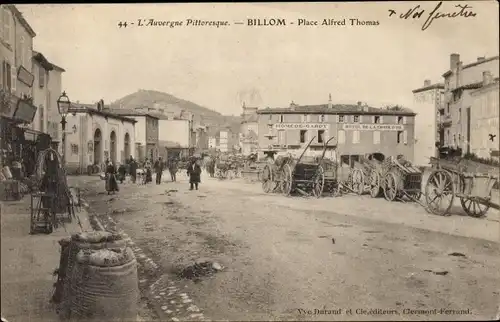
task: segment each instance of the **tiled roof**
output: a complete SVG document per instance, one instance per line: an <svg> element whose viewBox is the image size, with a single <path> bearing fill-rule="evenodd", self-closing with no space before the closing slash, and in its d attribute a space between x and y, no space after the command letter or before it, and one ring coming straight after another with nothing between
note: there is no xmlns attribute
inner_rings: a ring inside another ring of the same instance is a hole
<svg viewBox="0 0 500 322"><path fill-rule="evenodd" d="M72 105L69 112L84 112L90 114L98 115L106 117L108 117L116 119L133 123L136 123L137 121L131 118L126 117L121 115L118 115L108 110L104 110L98 111L100 110L96 109L94 104L87 104L73 103L70 105Z"/></svg>
<svg viewBox="0 0 500 322"><path fill-rule="evenodd" d="M472 67L488 62L499 59L500 57L499 55L488 58L486 58L480 61L478 61L462 66L462 70L465 69ZM447 70L442 76L442 77L446 77L450 75L453 71L451 70Z"/></svg>
<svg viewBox="0 0 500 322"><path fill-rule="evenodd" d="M19 11L15 5L6 5L6 7L10 9L20 22L30 35L32 38L36 37L36 34L32 28L24 17L22 13Z"/></svg>
<svg viewBox="0 0 500 322"><path fill-rule="evenodd" d="M156 113L151 113L138 110L125 109L111 108L107 108L107 110L111 113L118 115L129 116L147 116L152 117L160 120L160 116Z"/></svg>
<svg viewBox="0 0 500 322"><path fill-rule="evenodd" d="M43 68L49 71L54 69L53 65L52 65L44 55L36 51L33 51L33 59L39 63Z"/></svg>
<svg viewBox="0 0 500 322"><path fill-rule="evenodd" d="M444 84L440 83L435 83L437 84L431 84L433 85L426 86L416 89L411 92L416 93L417 93L433 89L444 89Z"/></svg>
<svg viewBox="0 0 500 322"><path fill-rule="evenodd" d="M309 105L295 106L293 109L289 107L287 108L270 108L262 109L257 111L258 114L279 114L277 113L286 114L355 114L378 115L397 115L414 116L416 115L412 110L405 108L399 110L383 109L366 106L343 104L334 104L330 109L327 103L320 105Z"/></svg>
<svg viewBox="0 0 500 322"><path fill-rule="evenodd" d="M483 82L481 80L480 82L476 82L474 83L468 84L461 86L458 87L453 89L452 92L459 90L470 89L478 89L482 87L483 86Z"/></svg>

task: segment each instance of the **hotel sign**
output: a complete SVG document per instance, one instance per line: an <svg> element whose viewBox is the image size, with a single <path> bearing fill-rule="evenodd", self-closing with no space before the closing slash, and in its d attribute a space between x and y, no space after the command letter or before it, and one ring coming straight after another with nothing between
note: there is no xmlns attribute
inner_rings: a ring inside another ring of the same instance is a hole
<svg viewBox="0 0 500 322"><path fill-rule="evenodd" d="M356 124L343 124L343 129L346 130L352 130L371 131L402 131L404 130L404 126L400 124L358 124L354 123Z"/></svg>
<svg viewBox="0 0 500 322"><path fill-rule="evenodd" d="M320 123L276 123L275 125L274 123L274 128L280 130L328 130L330 126L330 124Z"/></svg>

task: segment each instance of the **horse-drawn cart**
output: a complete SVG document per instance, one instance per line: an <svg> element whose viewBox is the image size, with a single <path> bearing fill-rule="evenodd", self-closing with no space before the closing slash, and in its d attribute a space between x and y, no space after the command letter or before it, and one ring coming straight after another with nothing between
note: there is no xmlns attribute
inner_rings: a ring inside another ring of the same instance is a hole
<svg viewBox="0 0 500 322"><path fill-rule="evenodd" d="M348 185L351 191L360 195L369 192L372 198L379 197L383 189L382 179L384 175L382 164L382 162L376 159L373 154L370 154L365 157L361 157L360 161L354 163L354 166L349 174Z"/></svg>
<svg viewBox="0 0 500 322"><path fill-rule="evenodd" d="M390 157L385 160L382 166L383 168L383 190L385 198L389 201L402 200L406 197L408 199L420 203L420 200L422 192L422 171L418 168L414 166L409 162L401 158L396 158Z"/></svg>
<svg viewBox="0 0 500 322"><path fill-rule="evenodd" d="M425 197L428 210L437 215L448 215L453 203L455 196L459 198L463 209L469 216L476 217L483 217L487 212L489 208L500 209L500 206L492 200L492 191L499 178L497 166L489 165L462 158L443 159L431 158L431 162L433 169L429 176L425 189Z"/></svg>

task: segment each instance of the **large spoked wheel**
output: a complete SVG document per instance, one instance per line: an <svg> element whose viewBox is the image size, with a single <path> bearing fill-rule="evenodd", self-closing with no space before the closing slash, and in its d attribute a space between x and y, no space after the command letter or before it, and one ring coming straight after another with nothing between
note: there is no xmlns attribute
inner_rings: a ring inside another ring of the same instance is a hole
<svg viewBox="0 0 500 322"><path fill-rule="evenodd" d="M353 191L357 193L358 195L362 195L364 192L365 180L364 173L359 169L353 169L352 174L352 187Z"/></svg>
<svg viewBox="0 0 500 322"><path fill-rule="evenodd" d="M269 193L272 192L273 188L274 181L273 180L273 174L271 169L269 165L266 165L262 171L261 180L262 178L262 186L263 190L265 193Z"/></svg>
<svg viewBox="0 0 500 322"><path fill-rule="evenodd" d="M316 171L315 178L313 186L313 195L317 198L321 197L325 186L325 179L323 166L319 165Z"/></svg>
<svg viewBox="0 0 500 322"><path fill-rule="evenodd" d="M370 194L372 198L376 198L380 196L381 185L380 180L380 174L376 171L372 171L370 177Z"/></svg>
<svg viewBox="0 0 500 322"><path fill-rule="evenodd" d="M385 175L384 182L384 193L385 199L389 201L393 201L396 199L399 189L398 185L398 181L395 173L393 172L389 172Z"/></svg>
<svg viewBox="0 0 500 322"><path fill-rule="evenodd" d="M449 172L442 170L436 170L430 174L425 189L425 196L428 209L433 214L442 216L447 215L453 204L455 189L452 176Z"/></svg>
<svg viewBox="0 0 500 322"><path fill-rule="evenodd" d="M460 198L461 205L464 210L469 216L477 218L480 218L486 215L487 211L489 210L489 206L488 205L484 205L475 200L466 198Z"/></svg>
<svg viewBox="0 0 500 322"><path fill-rule="evenodd" d="M291 194L292 188L292 171L290 165L286 164L285 164L282 169L282 174L281 191L285 196L289 196Z"/></svg>

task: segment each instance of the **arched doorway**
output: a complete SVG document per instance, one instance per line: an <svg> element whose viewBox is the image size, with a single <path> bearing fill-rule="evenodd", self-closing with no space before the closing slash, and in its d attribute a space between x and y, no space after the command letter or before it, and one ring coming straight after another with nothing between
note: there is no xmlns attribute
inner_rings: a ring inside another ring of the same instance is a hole
<svg viewBox="0 0 500 322"><path fill-rule="evenodd" d="M100 129L96 129L94 133L94 140L93 148L94 160L94 164L100 165L103 161L102 162L102 157L101 153L102 149L101 145L102 143L102 135Z"/></svg>
<svg viewBox="0 0 500 322"><path fill-rule="evenodd" d="M117 149L116 147L117 143L116 134L113 130L110 134L110 161L114 164L116 164L117 160L116 158L117 156Z"/></svg>
<svg viewBox="0 0 500 322"><path fill-rule="evenodd" d="M126 160L130 157L131 153L130 142L130 137L129 133L126 133L124 139L124 159Z"/></svg>

